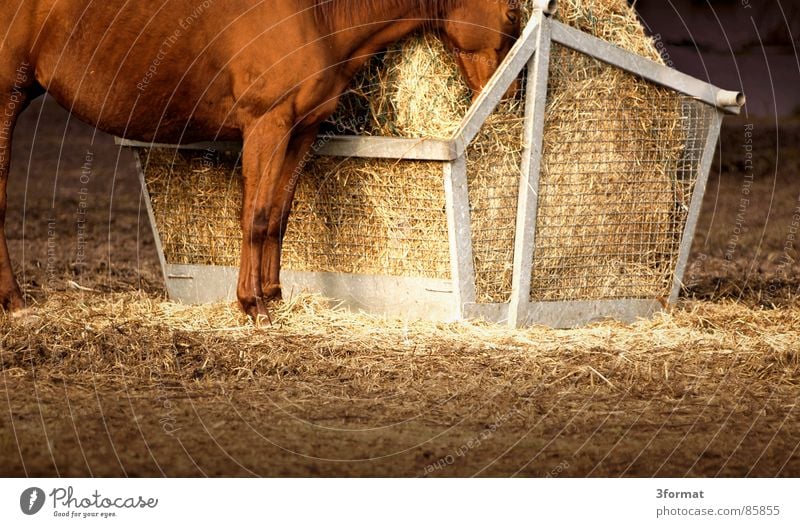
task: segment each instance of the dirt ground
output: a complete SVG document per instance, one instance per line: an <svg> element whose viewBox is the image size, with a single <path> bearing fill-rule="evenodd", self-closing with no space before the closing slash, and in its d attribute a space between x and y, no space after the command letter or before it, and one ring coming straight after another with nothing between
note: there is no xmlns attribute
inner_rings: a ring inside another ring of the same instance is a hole
<svg viewBox="0 0 800 527"><path fill-rule="evenodd" d="M800 280L792 219L800 203L800 123L754 123L753 171L749 171L745 119L728 120L706 200L683 299L674 312L629 327L609 322L570 332L537 328L515 332L479 325L411 324L332 312L311 297L278 308L274 327L257 329L227 305L186 308L165 302L158 265L130 154L115 147L112 139L72 120L53 104L40 100L24 115L15 137L8 230L16 271L37 314L24 320L0 318L0 474L7 476L535 476L800 476L800 354ZM77 213L85 202L86 218ZM82 168L89 158L91 174Z"/></svg>

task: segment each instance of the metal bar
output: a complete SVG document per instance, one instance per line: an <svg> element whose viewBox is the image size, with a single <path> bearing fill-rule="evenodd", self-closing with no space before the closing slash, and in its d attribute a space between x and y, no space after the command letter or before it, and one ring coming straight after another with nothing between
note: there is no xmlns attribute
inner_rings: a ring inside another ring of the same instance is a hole
<svg viewBox="0 0 800 527"><path fill-rule="evenodd" d="M383 137L329 136L321 135L317 141L319 145L316 154L335 157L352 157L438 161L449 161L457 158L455 143L451 141L432 139L414 139ZM160 148L184 150L241 151L243 143L237 142L204 142L176 145L129 140L116 137L115 140L118 145L136 148Z"/></svg>
<svg viewBox="0 0 800 527"><path fill-rule="evenodd" d="M558 0L535 0L534 4L534 8L542 11L546 14L551 15L555 14L558 8Z"/></svg>
<svg viewBox="0 0 800 527"><path fill-rule="evenodd" d="M671 306L676 303L683 287L683 282L699 218L713 160L717 150L717 145L721 131L723 117L720 112L715 111L712 116L702 156L698 170L697 178L693 192L686 224L681 241L672 290L669 299Z"/></svg>
<svg viewBox="0 0 800 527"><path fill-rule="evenodd" d="M316 153L320 155L339 157L358 157L434 161L450 161L457 158L456 148L453 141L430 139L413 139L382 137L369 137L347 136L327 137L323 136L318 140L324 142L322 147Z"/></svg>
<svg viewBox="0 0 800 527"><path fill-rule="evenodd" d="M141 187L142 196L144 200L154 240L155 246L158 256L164 280L164 284L168 287L169 282L168 277L168 270L162 243L152 204L145 177L145 171L141 159L141 155L138 150L134 150L133 153Z"/></svg>
<svg viewBox="0 0 800 527"><path fill-rule="evenodd" d="M526 26L522 34L469 110L454 138L457 155L462 155L475 138L489 116L493 113L513 82L520 74L536 50L539 33L538 29L546 18L542 12L537 12Z"/></svg>
<svg viewBox="0 0 800 527"><path fill-rule="evenodd" d="M508 313L508 325L517 328L524 319L530 299L531 291L531 281L538 209L538 201L540 174L543 150L543 140L549 76L551 41L551 20L543 19L540 24L537 39L537 50L529 65L524 135L524 145L518 203L512 283L512 291Z"/></svg>
<svg viewBox="0 0 800 527"><path fill-rule="evenodd" d="M294 271L285 269L281 273L282 290L285 300L308 290L336 300L338 305L352 310L376 314L393 315L411 319L415 318L451 322L458 319L454 306L454 295L451 281L423 278ZM188 304L196 304L236 300L237 267L169 264L167 268L170 299Z"/></svg>
<svg viewBox="0 0 800 527"><path fill-rule="evenodd" d="M451 275L459 318L463 317L464 305L468 303L474 303L476 298L475 275L472 246L471 216L469 202L465 157L461 156L455 161L444 164L444 187L446 203L452 275Z"/></svg>
<svg viewBox="0 0 800 527"><path fill-rule="evenodd" d="M663 309L662 304L656 300L627 299L625 300L567 301L541 302L532 303L528 305L525 317L522 321L522 326L543 325L560 329L570 329L611 319L630 324L640 318L647 318Z"/></svg>
<svg viewBox="0 0 800 527"><path fill-rule="evenodd" d="M553 41L639 76L652 82L672 89L716 107L727 113L738 115L746 100L742 93L727 91L648 59L622 49L605 41L558 22L553 22L552 35Z"/></svg>
<svg viewBox="0 0 800 527"><path fill-rule="evenodd" d="M464 305L464 319L471 320L480 320L491 323L498 324L506 324L508 320L508 315L509 305L505 303L477 304L473 303Z"/></svg>
<svg viewBox="0 0 800 527"><path fill-rule="evenodd" d="M202 150L239 152L242 148L242 142L236 142L225 141L215 142L202 142L182 144L170 144L131 140L114 136L114 140L116 145L133 148L161 148L175 150Z"/></svg>

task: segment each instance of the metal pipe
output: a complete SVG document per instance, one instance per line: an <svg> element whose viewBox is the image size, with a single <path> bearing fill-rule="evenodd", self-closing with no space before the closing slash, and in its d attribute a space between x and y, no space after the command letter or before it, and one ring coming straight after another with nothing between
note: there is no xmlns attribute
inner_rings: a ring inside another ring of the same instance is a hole
<svg viewBox="0 0 800 527"><path fill-rule="evenodd" d="M558 0L535 0L534 9L540 10L546 14L551 15L555 14L557 10L558 6Z"/></svg>
<svg viewBox="0 0 800 527"><path fill-rule="evenodd" d="M738 107L740 108L744 106L746 102L746 97L743 93L739 92L720 90L717 95L717 102L720 106L729 107Z"/></svg>

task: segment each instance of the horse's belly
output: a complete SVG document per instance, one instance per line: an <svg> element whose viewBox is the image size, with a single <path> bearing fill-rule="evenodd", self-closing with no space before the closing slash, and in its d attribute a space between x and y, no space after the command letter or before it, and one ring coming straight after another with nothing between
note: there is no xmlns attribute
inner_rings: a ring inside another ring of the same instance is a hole
<svg viewBox="0 0 800 527"><path fill-rule="evenodd" d="M41 0L53 3L53 13L44 22L33 59L37 79L57 100L77 116L107 132L138 139L167 142L241 138L242 129L272 110L313 121L325 113L316 107L332 96L329 72L319 81L309 78L309 71L327 72L331 57L323 44L310 45L318 40L311 13L300 16L297 2L254 3L248 0L234 0L199 4L190 0L171 0L157 8L145 2L83 2L76 0Z"/></svg>
<svg viewBox="0 0 800 527"><path fill-rule="evenodd" d="M215 139L232 139L238 136L240 127L233 112L234 98L229 76L220 63L225 63L224 53L207 46L208 38L197 27L194 33L183 30L173 21L152 21L148 26L149 14L137 11L97 8L92 17L68 13L62 14L68 23L45 25L39 45L33 58L37 81L61 104L79 118L107 132L136 139L169 142ZM76 24L70 19L81 19Z"/></svg>
<svg viewBox="0 0 800 527"><path fill-rule="evenodd" d="M111 76L106 72L89 68L78 79L71 71L68 63L49 76L36 77L53 98L78 118L106 132L131 139L164 142L186 142L204 140L234 140L240 137L239 126L233 119L231 108L234 99L226 94L199 89L182 77L181 71L164 71L164 79L147 83L138 78L139 70L120 68L117 75Z"/></svg>

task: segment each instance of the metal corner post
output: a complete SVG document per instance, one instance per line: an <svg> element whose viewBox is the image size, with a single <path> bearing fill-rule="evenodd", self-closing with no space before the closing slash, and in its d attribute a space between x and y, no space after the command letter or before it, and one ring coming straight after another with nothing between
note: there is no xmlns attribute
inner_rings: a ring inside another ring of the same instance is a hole
<svg viewBox="0 0 800 527"><path fill-rule="evenodd" d="M465 314L465 305L474 303L476 298L475 275L472 246L472 236L467 177L466 159L464 155L449 163L444 163L444 184L450 245L451 277L458 319L463 319Z"/></svg>
<svg viewBox="0 0 800 527"><path fill-rule="evenodd" d="M543 16L540 22L535 55L530 60L528 68L528 80L526 90L526 109L524 133L524 148L522 160L515 240L512 286L508 317L508 326L519 327L525 324L530 303L532 267L533 263L540 174L543 150L545 114L549 76L551 41L551 21Z"/></svg>

